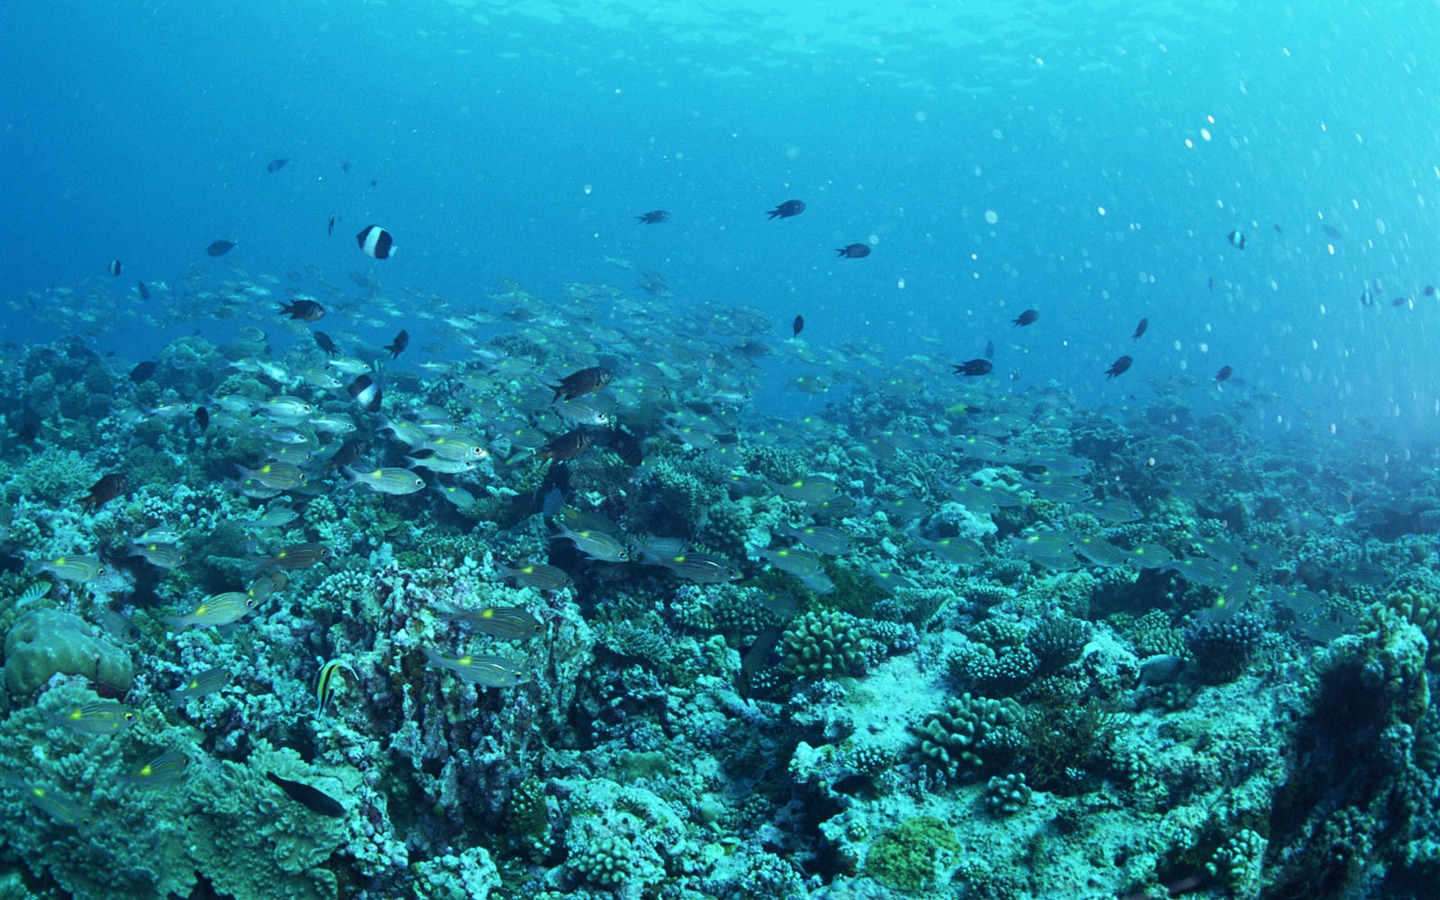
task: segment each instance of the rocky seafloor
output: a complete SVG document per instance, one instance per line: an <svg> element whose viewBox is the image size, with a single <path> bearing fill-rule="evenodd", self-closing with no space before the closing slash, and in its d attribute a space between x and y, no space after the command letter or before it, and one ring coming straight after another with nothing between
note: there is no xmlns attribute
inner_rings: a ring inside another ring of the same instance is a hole
<svg viewBox="0 0 1440 900"><path fill-rule="evenodd" d="M277 328L253 281L209 290L207 304L258 312L224 341L177 337L145 372L74 337L6 350L0 363L0 625L3 659L0 897L466 898L954 897L1420 897L1440 876L1440 717L1429 698L1440 664L1439 500L1433 464L1379 469L1353 444L1331 450L1248 434L1238 389L1204 416L1190 411L1185 383L1156 384L1142 402L1090 411L1062 392L957 381L923 352L887 368L860 346L830 351L774 337L760 313L708 304L656 319L618 290L577 285L550 301L513 286L487 300L488 315L451 311L448 348L417 346L385 368L379 412L361 407L343 387L351 381L300 327ZM610 384L559 413L547 385L587 366L609 367ZM402 494L345 482L337 452L359 473L410 466L425 488ZM752 402L779 370L783 389L814 396L808 416L759 413ZM337 336L360 360L387 357L371 332ZM535 634L498 627L486 610L537 622ZM455 444L476 448L455 472L439 464ZM242 598L235 619L212 615L228 593ZM95 499L109 474L124 476L114 497Z"/></svg>

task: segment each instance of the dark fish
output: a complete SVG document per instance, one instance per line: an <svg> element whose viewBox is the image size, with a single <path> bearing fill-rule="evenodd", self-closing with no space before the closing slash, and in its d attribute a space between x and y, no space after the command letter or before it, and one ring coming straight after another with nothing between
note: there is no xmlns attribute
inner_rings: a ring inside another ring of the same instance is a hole
<svg viewBox="0 0 1440 900"><path fill-rule="evenodd" d="M218 240L213 242L208 246L206 251L209 256L218 258L224 255L237 246L237 243L227 240Z"/></svg>
<svg viewBox="0 0 1440 900"><path fill-rule="evenodd" d="M995 353L995 346L993 340L987 340L984 355L985 359L992 361Z"/></svg>
<svg viewBox="0 0 1440 900"><path fill-rule="evenodd" d="M283 778L268 771L265 776L284 791L286 795L313 812L338 819L346 814L345 806L331 796L308 784Z"/></svg>
<svg viewBox="0 0 1440 900"><path fill-rule="evenodd" d="M1131 338L1137 340L1145 334L1148 328L1148 318L1142 318L1137 325Z"/></svg>
<svg viewBox="0 0 1440 900"><path fill-rule="evenodd" d="M210 416L206 407L202 405L197 407L194 412L194 419L202 433L207 430L210 419Z"/></svg>
<svg viewBox="0 0 1440 900"><path fill-rule="evenodd" d="M350 440L343 443L326 464L326 469L337 470L349 465L354 462L360 457L363 448L359 441Z"/></svg>
<svg viewBox="0 0 1440 900"><path fill-rule="evenodd" d="M381 409L382 390L379 384L367 374L361 374L347 388L347 392L365 411L376 412Z"/></svg>
<svg viewBox="0 0 1440 900"><path fill-rule="evenodd" d="M107 266L107 272L112 276L120 276L122 269L122 262L118 259L113 259Z"/></svg>
<svg viewBox="0 0 1440 900"><path fill-rule="evenodd" d="M1026 309L1018 316L1012 320L1012 325L1018 327L1029 326L1038 320L1039 314L1037 310L1031 309Z"/></svg>
<svg viewBox="0 0 1440 900"><path fill-rule="evenodd" d="M607 368L598 366L581 369L563 378L558 385L547 385L555 392L552 403L562 398L569 400L595 392L609 384L613 377L612 371Z"/></svg>
<svg viewBox="0 0 1440 900"><path fill-rule="evenodd" d="M377 225L371 225L367 226L356 234L357 243L365 254L377 259L388 259L396 250L392 237L388 231Z"/></svg>
<svg viewBox="0 0 1440 900"><path fill-rule="evenodd" d="M317 331L312 333L316 343L327 356L333 356L339 353L339 349L332 339L326 333Z"/></svg>
<svg viewBox="0 0 1440 900"><path fill-rule="evenodd" d="M316 301L307 299L297 299L287 304L282 304L279 310L279 314L288 314L292 320L299 320L307 322L312 322L324 317L326 312L323 306Z"/></svg>
<svg viewBox="0 0 1440 900"><path fill-rule="evenodd" d="M1397 297L1392 300L1390 305L1393 307L1400 307L1409 304L1413 302L1411 298L1402 296L1403 297Z"/></svg>
<svg viewBox="0 0 1440 900"><path fill-rule="evenodd" d="M351 162L348 160L346 160L341 162L341 168L342 172L347 173L351 171Z"/></svg>
<svg viewBox="0 0 1440 900"><path fill-rule="evenodd" d="M1215 382L1223 382L1230 378L1233 373L1232 367L1228 365L1225 365L1220 368L1215 377Z"/></svg>
<svg viewBox="0 0 1440 900"><path fill-rule="evenodd" d="M83 511L88 511L92 506L97 508L126 492L127 488L127 482L124 475L118 472L106 474L98 481L80 501Z"/></svg>
<svg viewBox="0 0 1440 900"><path fill-rule="evenodd" d="M267 172L274 174L284 168L289 163L289 158L278 158L269 162L266 167Z"/></svg>
<svg viewBox="0 0 1440 900"><path fill-rule="evenodd" d="M333 214L329 216L327 224L327 236L333 236L333 234L336 222L336 216Z"/></svg>
<svg viewBox="0 0 1440 900"><path fill-rule="evenodd" d="M1431 297L1435 296L1437 292L1436 287L1432 284L1428 284L1424 287L1422 292L1424 296Z"/></svg>
<svg viewBox="0 0 1440 900"><path fill-rule="evenodd" d="M408 347L409 339L408 330L402 329L393 340L391 344L386 345L382 348L392 353L392 359L397 358Z"/></svg>
<svg viewBox="0 0 1440 900"><path fill-rule="evenodd" d="M622 427L603 430L600 439L601 444L619 457L625 464L633 467L642 464L644 457L643 450L639 439L629 431Z"/></svg>
<svg viewBox="0 0 1440 900"><path fill-rule="evenodd" d="M1321 225L1322 229L1327 236L1333 240L1339 240L1343 239L1343 233L1332 226L1328 225Z"/></svg>
<svg viewBox="0 0 1440 900"><path fill-rule="evenodd" d="M776 648L783 634L783 628L779 625L772 625L762 630L742 659L742 665L737 677L737 692L742 699L748 697L752 689L754 676L763 670L780 662L780 655L776 652Z"/></svg>
<svg viewBox="0 0 1440 900"><path fill-rule="evenodd" d="M142 300L149 300L151 295L148 288L142 279L141 281L137 281L137 292Z"/></svg>
<svg viewBox="0 0 1440 900"><path fill-rule="evenodd" d="M1106 370L1107 380L1120 375L1127 371L1131 366L1133 362L1133 358L1127 355L1122 355Z"/></svg>
<svg viewBox="0 0 1440 900"><path fill-rule="evenodd" d="M1214 289L1214 280L1212 276L1211 278L1207 278L1207 290L1213 293Z"/></svg>
<svg viewBox="0 0 1440 900"><path fill-rule="evenodd" d="M559 487L555 486L550 489L543 499L541 509L542 518L547 520L558 513L564 504L564 497L563 493Z"/></svg>
<svg viewBox="0 0 1440 900"><path fill-rule="evenodd" d="M793 336L798 337L805 325L805 321L803 315L796 315L792 323L793 332Z"/></svg>
<svg viewBox="0 0 1440 900"><path fill-rule="evenodd" d="M552 460L556 462L564 462L574 459L591 444L591 438L586 432L580 429L576 429L556 437L543 446L536 454L538 458Z"/></svg>
<svg viewBox="0 0 1440 900"><path fill-rule="evenodd" d="M671 214L664 210L651 210L636 217L638 223L647 224L655 224L662 223L668 220Z"/></svg>
<svg viewBox="0 0 1440 900"><path fill-rule="evenodd" d="M1241 250L1246 249L1246 239L1244 234L1238 230L1234 230L1227 235L1227 239L1231 245Z"/></svg>
<svg viewBox="0 0 1440 900"><path fill-rule="evenodd" d="M370 185L372 188L378 186L378 178L372 178L370 181Z"/></svg>
<svg viewBox="0 0 1440 900"><path fill-rule="evenodd" d="M993 364L988 359L978 358L969 360L961 364L952 364L953 374L969 377L986 375L993 371Z"/></svg>
<svg viewBox="0 0 1440 900"><path fill-rule="evenodd" d="M782 203L772 210L768 211L768 217L772 220L776 218L786 218L795 216L805 211L806 206L803 201L791 199Z"/></svg>
<svg viewBox="0 0 1440 900"><path fill-rule="evenodd" d="M871 249L868 245L861 243L853 243L841 248L837 248L837 255L842 258L855 259L863 258L871 254Z"/></svg>
<svg viewBox="0 0 1440 900"><path fill-rule="evenodd" d="M142 361L131 370L128 377L133 383L140 383L146 381L152 376L156 369L157 363L153 361Z"/></svg>

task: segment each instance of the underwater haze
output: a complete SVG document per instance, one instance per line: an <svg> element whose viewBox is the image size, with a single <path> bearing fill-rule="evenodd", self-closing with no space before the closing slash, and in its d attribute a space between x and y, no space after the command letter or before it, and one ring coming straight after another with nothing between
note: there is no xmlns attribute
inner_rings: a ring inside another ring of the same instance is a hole
<svg viewBox="0 0 1440 900"><path fill-rule="evenodd" d="M0 4L0 831L0 896L55 898L885 898L1425 897L1440 872L1440 595L1440 6L1435 1L978 3L838 0L56 3Z"/></svg>

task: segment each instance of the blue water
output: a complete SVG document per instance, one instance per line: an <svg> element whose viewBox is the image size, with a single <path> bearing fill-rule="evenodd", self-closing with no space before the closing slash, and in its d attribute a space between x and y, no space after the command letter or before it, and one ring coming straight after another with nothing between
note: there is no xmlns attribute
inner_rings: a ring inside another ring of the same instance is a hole
<svg viewBox="0 0 1440 900"><path fill-rule="evenodd" d="M1096 402L1118 399L1101 377L1143 315L1152 327L1125 388L1186 373L1203 385L1226 363L1255 400L1254 425L1346 433L1373 426L1407 443L1434 440L1440 373L1432 364L1440 299L1420 292L1440 279L1440 79L1434 53L1440 22L1432 2L1255 11L1229 3L957 8L927 4L666 4L610 4L590 18L556 4L8 4L3 16L0 297L88 282L115 299L139 279L177 281L187 270L275 272L305 267L337 279L353 268L464 303L508 276L544 292L568 281L616 280L609 256L662 272L680 299L754 303L783 322L804 311L812 339L838 345L861 336L898 353L929 337L958 362L996 340L1000 370L1035 385L1055 381ZM372 221L388 227L402 251L382 267L359 256L349 236ZM762 213L792 195L810 204L802 218L770 223ZM835 260L832 249L857 240L875 245L867 260ZM200 251L221 236L240 242L231 258L211 261ZM673 213L664 227L635 227L632 216L655 207ZM1024 307L1041 311L1041 325L1020 333L1006 323ZM1360 291L1378 280L1376 308L1361 308ZM107 285L103 267L119 257L125 275ZM5 338L39 337L9 317ZM1236 228L1248 235L1243 253L1224 240ZM264 164L281 156L292 162L273 176ZM334 239L323 228L332 213L342 217Z"/></svg>

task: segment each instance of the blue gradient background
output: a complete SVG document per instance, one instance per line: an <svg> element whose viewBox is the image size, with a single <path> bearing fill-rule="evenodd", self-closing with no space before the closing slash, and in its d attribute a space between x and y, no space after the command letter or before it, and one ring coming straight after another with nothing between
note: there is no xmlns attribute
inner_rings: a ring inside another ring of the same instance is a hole
<svg viewBox="0 0 1440 900"><path fill-rule="evenodd" d="M9 3L0 8L0 286L4 341L53 340L56 330L23 314L62 285L108 312L94 345L138 359L170 339L127 318L135 278L178 284L190 272L306 273L349 285L348 272L373 273L406 304L439 294L468 309L508 277L544 294L574 280L633 286L634 275L605 261L614 256L665 274L677 302L749 303L774 314L777 330L803 311L810 341L836 346L866 338L904 375L926 364L906 356L920 349L940 364L977 356L990 338L1007 391L1056 384L1090 404L1144 401L1152 383L1168 384L1196 408L1242 401L1254 427L1345 442L1433 449L1440 434L1439 298L1421 294L1440 278L1440 3L1415 0L1382 5L1329 2L1255 12L1240 3L989 4L979 13L957 4L590 4L502 3ZM401 252L382 264L359 255L352 234L370 221L389 228ZM770 223L763 212L791 196L810 204L803 217ZM875 244L867 260L835 260L834 248L858 240ZM673 213L665 226L637 227L632 216L656 207ZM1123 381L1100 376L1118 354L1137 357ZM203 248L218 237L240 242L230 257L210 260ZM1009 319L1029 306L1042 312L1036 327L1011 330ZM1236 380L1218 392L1209 381L1223 363L1235 367ZM1378 307L1360 308L1360 290L1378 279ZM1224 240L1237 227L1250 237L1243 254ZM1144 342L1129 341L1141 315L1152 323ZM111 257L125 261L123 278L103 274ZM264 165L278 156L292 161L273 176ZM333 239L324 232L328 215L343 216Z"/></svg>

